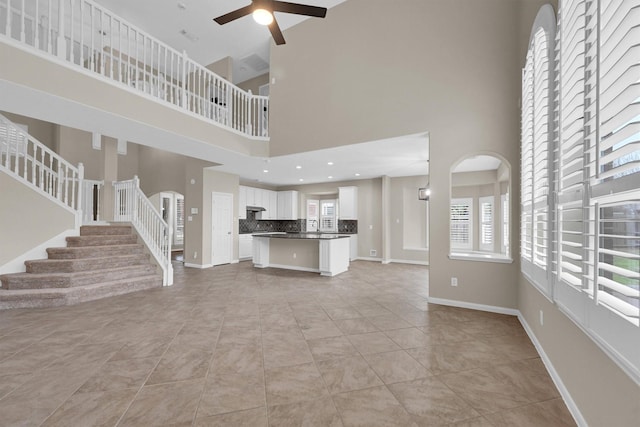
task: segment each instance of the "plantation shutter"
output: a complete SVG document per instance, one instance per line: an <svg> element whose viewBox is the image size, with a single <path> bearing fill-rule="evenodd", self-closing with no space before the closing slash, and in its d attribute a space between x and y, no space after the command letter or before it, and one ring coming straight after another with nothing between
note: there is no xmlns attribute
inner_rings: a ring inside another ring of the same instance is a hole
<svg viewBox="0 0 640 427"><path fill-rule="evenodd" d="M471 225L472 215L472 199L452 199L450 207L450 235L451 249L465 249L469 250L473 249L472 230Z"/></svg>
<svg viewBox="0 0 640 427"><path fill-rule="evenodd" d="M640 0L627 0L620 2L599 2L592 0L587 3L587 14L590 19L590 34L599 34L599 38L593 40L595 47L588 52L587 72L597 83L587 95L587 102L597 105L594 116L590 117L597 132L589 132L588 139L590 159L589 170L593 195L589 204L590 241L589 246L589 289L595 292L596 301L637 326L640 318L640 193L638 189L640 162Z"/></svg>
<svg viewBox="0 0 640 427"><path fill-rule="evenodd" d="M531 262L532 258L533 222L532 201L533 189L533 53L530 49L528 53L525 67L523 71L522 84L522 95L521 142L521 256L525 260Z"/></svg>
<svg viewBox="0 0 640 427"><path fill-rule="evenodd" d="M480 250L494 252L493 229L494 225L493 214L493 196L483 197L479 198L480 210Z"/></svg>
<svg viewBox="0 0 640 427"><path fill-rule="evenodd" d="M569 0L562 3L559 15L559 48L558 69L559 79L558 150L556 185L558 191L557 234L557 274L560 281L580 289L583 287L583 279L584 243L583 239L584 225L584 157L585 59L585 0Z"/></svg>
<svg viewBox="0 0 640 427"><path fill-rule="evenodd" d="M550 133L549 124L550 115L549 102L549 51L544 30L540 27L535 34L533 42L534 77L533 152L533 263L540 268L546 271L549 246L548 224L549 216L549 203L548 199L549 189L549 137Z"/></svg>

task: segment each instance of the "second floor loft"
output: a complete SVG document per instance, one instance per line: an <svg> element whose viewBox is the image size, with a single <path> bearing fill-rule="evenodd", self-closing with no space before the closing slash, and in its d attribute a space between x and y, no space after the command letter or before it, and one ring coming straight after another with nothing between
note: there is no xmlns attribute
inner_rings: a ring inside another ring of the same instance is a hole
<svg viewBox="0 0 640 427"><path fill-rule="evenodd" d="M0 41L7 44L103 81L211 123L251 140L267 141L269 137L269 100L267 96L255 95L238 87L188 57L187 53L176 50L91 0L0 0ZM1 62L8 63L12 60L8 57Z"/></svg>

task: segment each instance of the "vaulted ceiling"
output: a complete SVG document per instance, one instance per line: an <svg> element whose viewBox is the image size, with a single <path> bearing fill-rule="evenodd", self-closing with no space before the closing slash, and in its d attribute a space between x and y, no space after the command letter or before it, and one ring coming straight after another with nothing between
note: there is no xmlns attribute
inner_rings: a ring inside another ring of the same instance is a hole
<svg viewBox="0 0 640 427"><path fill-rule="evenodd" d="M249 16L237 20L222 26L214 22L213 18L250 4L251 0L102 0L97 2L179 51L186 51L190 58L203 65L207 65L227 57L233 58L234 67L233 72L234 83L238 83L268 72L264 65L269 63L271 36L267 27L259 25ZM276 13L276 18L286 37L285 30L307 19L318 19L288 14ZM300 3L330 8L347 0L299 0ZM331 19L331 10L329 10L325 19ZM264 64L257 61L254 55L263 60Z"/></svg>

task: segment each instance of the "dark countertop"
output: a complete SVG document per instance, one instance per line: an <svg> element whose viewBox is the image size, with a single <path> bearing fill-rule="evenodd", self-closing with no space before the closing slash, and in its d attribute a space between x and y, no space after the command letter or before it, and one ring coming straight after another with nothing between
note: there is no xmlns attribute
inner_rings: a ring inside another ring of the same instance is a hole
<svg viewBox="0 0 640 427"><path fill-rule="evenodd" d="M254 237L264 237L273 238L292 239L315 240L328 240L342 238L348 238L348 235L344 235L323 233L308 233L271 233L265 234L263 233L253 234Z"/></svg>

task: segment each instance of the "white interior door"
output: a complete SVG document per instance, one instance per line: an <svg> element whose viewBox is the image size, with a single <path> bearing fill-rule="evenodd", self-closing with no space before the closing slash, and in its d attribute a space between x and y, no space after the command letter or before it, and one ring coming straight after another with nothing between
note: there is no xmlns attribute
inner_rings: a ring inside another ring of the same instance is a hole
<svg viewBox="0 0 640 427"><path fill-rule="evenodd" d="M212 195L212 265L228 264L232 261L233 225L233 195L228 193L214 193Z"/></svg>

